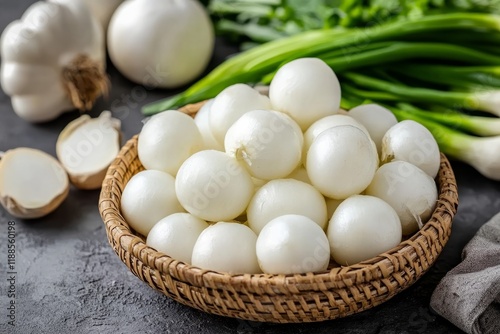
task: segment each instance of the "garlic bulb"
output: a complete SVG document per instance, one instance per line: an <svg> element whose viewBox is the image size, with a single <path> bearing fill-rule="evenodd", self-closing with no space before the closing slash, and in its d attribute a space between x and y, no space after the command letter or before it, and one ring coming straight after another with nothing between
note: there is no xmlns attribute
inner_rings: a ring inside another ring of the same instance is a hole
<svg viewBox="0 0 500 334"><path fill-rule="evenodd" d="M1 56L2 60L1 77L1 85L4 92L10 96L14 111L23 119L33 122L51 121L62 113L76 108L82 110L90 109L95 99L107 91L108 83L105 71L105 49L103 31L96 19L92 16L84 3L76 1L53 0L35 3L29 7L20 20L13 21L5 29L1 38Z"/></svg>
<svg viewBox="0 0 500 334"><path fill-rule="evenodd" d="M92 15L96 18L98 22L102 27L104 32L106 32L110 20L113 14L116 9L124 0L56 0L62 3L71 3L77 1L81 1L86 4L87 7L90 11Z"/></svg>
<svg viewBox="0 0 500 334"><path fill-rule="evenodd" d="M105 31L106 31L110 20L113 14L116 9L124 0L83 0L87 5L91 12L97 19ZM69 0L74 1L76 0Z"/></svg>
<svg viewBox="0 0 500 334"><path fill-rule="evenodd" d="M17 148L5 152L0 161L0 202L9 213L14 216L20 218L38 218L47 215L58 207L65 199L69 192L69 183L67 175L63 168L57 160L51 156L39 150L28 148Z"/></svg>
<svg viewBox="0 0 500 334"><path fill-rule="evenodd" d="M83 115L67 125L59 135L56 145L56 150L58 158L66 170L72 183L77 187L81 189L96 189L100 188L106 174L108 167L118 154L120 147L120 121L111 117L110 111L105 111L97 118L92 118L88 115Z"/></svg>

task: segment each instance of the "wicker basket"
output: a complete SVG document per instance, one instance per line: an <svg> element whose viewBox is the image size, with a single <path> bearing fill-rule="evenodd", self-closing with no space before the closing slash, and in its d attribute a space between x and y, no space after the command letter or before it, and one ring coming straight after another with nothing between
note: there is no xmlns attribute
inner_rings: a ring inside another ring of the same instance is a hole
<svg viewBox="0 0 500 334"><path fill-rule="evenodd" d="M372 259L347 267L339 267L332 264L326 272L289 275L248 274L232 275L202 269L185 264L156 251L146 245L143 237L135 233L127 224L120 212L120 201L122 192L129 179L143 168L137 156L137 136L128 141L108 170L102 189L99 202L99 209L106 227L109 243L120 258L133 273L150 286L177 301L209 313L248 320L284 323L321 321L347 316L365 310L382 303L416 282L434 263L448 240L451 231L452 219L457 210L458 200L456 181L448 160L442 155L439 173L436 179L439 191L437 206L431 218L422 229L396 247ZM201 104L185 106L182 111L192 115L198 110Z"/></svg>

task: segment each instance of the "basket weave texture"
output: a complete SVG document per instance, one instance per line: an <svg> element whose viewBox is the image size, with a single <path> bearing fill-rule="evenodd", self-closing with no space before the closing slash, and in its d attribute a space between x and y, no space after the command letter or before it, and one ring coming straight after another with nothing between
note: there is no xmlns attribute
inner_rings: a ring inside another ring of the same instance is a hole
<svg viewBox="0 0 500 334"><path fill-rule="evenodd" d="M455 178L449 162L445 156L441 154L441 166L436 180L439 192L438 202L432 217L419 231L396 247L369 260L350 266L339 266L332 263L326 272L288 275L247 274L233 275L197 268L176 260L147 246L144 238L129 227L120 212L121 195L129 179L144 168L140 163L137 152L137 135L126 143L110 167L103 184L99 202L99 210L105 225L109 243L120 258L135 275L150 286L176 301L209 313L247 320L282 323L313 322L344 317L379 305L416 282L434 263L448 240L451 232L452 220L458 205L458 196ZM195 114L202 104L187 105L181 110L191 115Z"/></svg>

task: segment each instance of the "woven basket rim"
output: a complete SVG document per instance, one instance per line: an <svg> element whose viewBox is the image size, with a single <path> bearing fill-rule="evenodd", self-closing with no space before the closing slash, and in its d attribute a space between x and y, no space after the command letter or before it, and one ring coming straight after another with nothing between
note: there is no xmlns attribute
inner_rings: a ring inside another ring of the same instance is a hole
<svg viewBox="0 0 500 334"><path fill-rule="evenodd" d="M429 234L436 238L443 233L438 230L444 228L442 222L449 221L451 230L451 222L456 212L458 203L458 194L456 190L456 182L454 174L445 155L441 153L441 165L437 180L439 194L436 208L428 222L421 229L408 239L403 241L397 246L371 259L349 266L334 267L326 271L302 274L275 275L265 274L231 274L198 268L174 259L146 245L144 240L132 231L121 214L119 205L122 191L118 182L121 175L116 172L117 169L127 169L123 166L124 156L137 154L136 150L138 135L134 135L122 148L119 154L109 168L103 184L99 201L99 210L107 230L108 238L112 239L135 258L151 268L176 279L200 287L206 286L215 287L248 284L262 286L271 283L277 286L310 283L312 279L328 282L335 282L344 287L387 277L396 272L403 270L404 263L413 261L418 254L415 253L415 244L423 245L423 251L434 240L429 240ZM203 103L186 106L183 111L192 115L200 108ZM446 243L447 239L441 242Z"/></svg>

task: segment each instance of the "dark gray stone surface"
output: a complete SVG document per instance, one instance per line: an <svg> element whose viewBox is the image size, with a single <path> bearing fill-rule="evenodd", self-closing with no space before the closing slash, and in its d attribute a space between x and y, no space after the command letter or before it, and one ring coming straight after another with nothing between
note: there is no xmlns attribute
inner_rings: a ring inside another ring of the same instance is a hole
<svg viewBox="0 0 500 334"><path fill-rule="evenodd" d="M500 210L500 183L487 180L465 164L452 162L459 183L460 205L453 227L452 237L434 267L417 283L391 300L371 310L343 319L314 324L282 325L252 323L206 314L179 304L153 290L133 275L114 253L107 242L105 230L97 208L99 191L82 191L72 188L69 197L58 210L42 219L30 221L14 219L0 207L0 333L177 333L392 333L460 333L457 328L429 310L430 296L435 286L445 273L459 262L461 250L483 223ZM65 124L79 116L77 112L71 112L50 123L35 125L23 121L13 113L8 97L0 90L0 151L22 146L34 147L54 155L56 138ZM140 131L142 118L139 109L143 104L174 93L173 91L148 91L144 98L136 93L143 88L125 80L111 65L109 71L113 87L107 100L100 100L90 114L95 117L102 109L111 109L115 116L122 120L125 140ZM10 220L15 220L17 254L16 261L15 304L16 310L15 327L8 325L9 287L7 273L7 227ZM32 1L24 0L0 0L0 31L12 20L19 17ZM219 41L212 66L236 49Z"/></svg>

